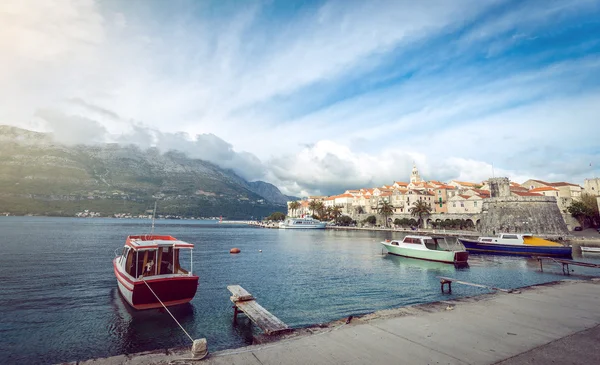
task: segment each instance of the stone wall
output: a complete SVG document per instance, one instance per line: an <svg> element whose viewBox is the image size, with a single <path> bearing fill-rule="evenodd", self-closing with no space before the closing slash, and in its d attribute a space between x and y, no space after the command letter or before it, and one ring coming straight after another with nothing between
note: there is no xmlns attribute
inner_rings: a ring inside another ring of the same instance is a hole
<svg viewBox="0 0 600 365"><path fill-rule="evenodd" d="M482 234L487 235L510 232L511 233L529 233L543 235L553 235L562 236L568 234L567 227L554 197L548 197L544 196L536 197L511 197L504 196L484 200L481 216L481 223L479 229Z"/></svg>

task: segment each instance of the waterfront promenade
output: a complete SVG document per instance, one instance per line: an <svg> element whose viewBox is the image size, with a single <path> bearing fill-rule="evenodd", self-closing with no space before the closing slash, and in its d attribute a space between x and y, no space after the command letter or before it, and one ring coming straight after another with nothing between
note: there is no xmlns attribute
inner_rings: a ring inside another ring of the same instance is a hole
<svg viewBox="0 0 600 365"><path fill-rule="evenodd" d="M214 353L198 364L432 364L546 364L550 363L577 364L600 363L600 278L589 281L565 281L519 289L520 293L498 293L381 311L353 319L347 324L345 319L325 326L299 330L284 338L268 343ZM189 349L177 349L83 361L77 364L96 365L129 364L167 364L173 360L189 357ZM455 285L453 291L461 291L461 285Z"/></svg>

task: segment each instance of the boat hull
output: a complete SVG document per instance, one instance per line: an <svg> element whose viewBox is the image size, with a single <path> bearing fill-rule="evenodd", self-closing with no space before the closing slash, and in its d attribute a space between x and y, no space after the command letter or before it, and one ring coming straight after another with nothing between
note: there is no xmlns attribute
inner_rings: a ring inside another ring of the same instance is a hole
<svg viewBox="0 0 600 365"><path fill-rule="evenodd" d="M140 310L163 307L157 299L157 295L165 306L172 306L187 303L192 300L195 295L197 290L199 277L194 275L172 275L167 277L147 278L144 280L136 280L125 274L119 270L115 259L113 262L114 270L119 290L124 299L134 308Z"/></svg>
<svg viewBox="0 0 600 365"><path fill-rule="evenodd" d="M390 245L392 244L383 243L382 244L390 254L417 259L431 261L454 264L467 264L468 260L468 252L462 251L448 251L426 250L419 250L398 246Z"/></svg>
<svg viewBox="0 0 600 365"><path fill-rule="evenodd" d="M309 225L303 226L281 225L280 224L279 228L284 229L325 229L326 225L326 223L322 223L322 224Z"/></svg>
<svg viewBox="0 0 600 365"><path fill-rule="evenodd" d="M523 256L539 256L562 257L572 257L572 251L571 247L561 246L542 246L520 245L495 244L489 243L483 243L478 241L474 241L458 238L459 242L463 244L467 251L474 253L506 255Z"/></svg>

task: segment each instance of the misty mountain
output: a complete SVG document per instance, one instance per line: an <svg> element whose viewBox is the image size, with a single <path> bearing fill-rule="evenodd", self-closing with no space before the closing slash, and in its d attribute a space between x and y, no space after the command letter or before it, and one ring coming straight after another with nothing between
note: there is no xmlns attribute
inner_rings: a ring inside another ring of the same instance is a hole
<svg viewBox="0 0 600 365"><path fill-rule="evenodd" d="M70 215L84 209L98 211L104 215L119 213L142 213L151 208L158 199L158 213L191 216L222 216L230 218L256 218L267 215L274 211L284 211L287 198L273 185L262 181L248 182L233 172L206 161L188 158L185 154L175 151L162 153L156 148L143 150L133 145L105 144L70 146L54 142L52 135L6 126L0 126L0 213Z"/></svg>

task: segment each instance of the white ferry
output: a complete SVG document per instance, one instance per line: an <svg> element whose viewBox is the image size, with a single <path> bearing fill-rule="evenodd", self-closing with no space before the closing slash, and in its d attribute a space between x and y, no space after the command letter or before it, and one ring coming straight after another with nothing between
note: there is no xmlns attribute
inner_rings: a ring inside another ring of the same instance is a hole
<svg viewBox="0 0 600 365"><path fill-rule="evenodd" d="M279 228L286 229L324 229L326 226L326 222L322 222L318 220L311 218L288 218L279 224Z"/></svg>

